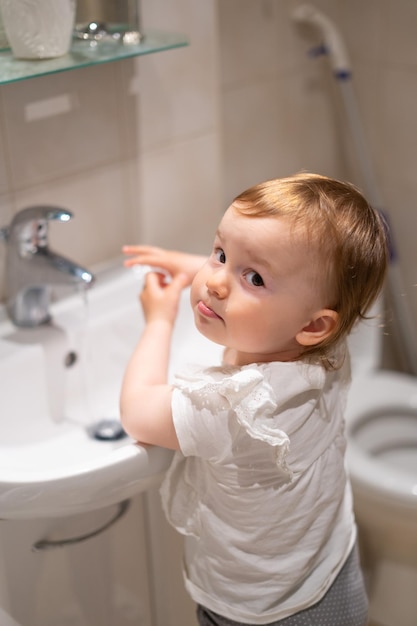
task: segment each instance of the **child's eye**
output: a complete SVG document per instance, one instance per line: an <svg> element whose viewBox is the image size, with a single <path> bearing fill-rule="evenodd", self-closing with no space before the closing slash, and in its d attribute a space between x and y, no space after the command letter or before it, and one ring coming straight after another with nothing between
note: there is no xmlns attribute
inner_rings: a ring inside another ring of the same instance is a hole
<svg viewBox="0 0 417 626"><path fill-rule="evenodd" d="M245 277L248 283L249 283L253 286L258 287L264 286L264 282L262 278L257 272L253 271L248 271Z"/></svg>
<svg viewBox="0 0 417 626"><path fill-rule="evenodd" d="M226 259L225 253L224 252L221 248L217 248L215 251L215 257L217 261L223 264L225 263Z"/></svg>

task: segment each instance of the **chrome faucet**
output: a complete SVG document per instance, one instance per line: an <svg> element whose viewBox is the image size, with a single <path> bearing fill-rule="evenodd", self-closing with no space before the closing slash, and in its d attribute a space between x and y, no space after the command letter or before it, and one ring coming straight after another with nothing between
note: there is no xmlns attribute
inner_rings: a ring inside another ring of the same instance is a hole
<svg viewBox="0 0 417 626"><path fill-rule="evenodd" d="M72 217L72 213L64 209L51 206L34 206L22 210L14 216L9 226L0 229L0 238L7 243L6 266L6 307L9 317L17 327L35 327L47 323L52 319L49 311L50 299L50 286L55 285L82 285L86 288L92 285L94 277L88 270L51 251L48 246L48 224L50 220L69 221Z"/></svg>

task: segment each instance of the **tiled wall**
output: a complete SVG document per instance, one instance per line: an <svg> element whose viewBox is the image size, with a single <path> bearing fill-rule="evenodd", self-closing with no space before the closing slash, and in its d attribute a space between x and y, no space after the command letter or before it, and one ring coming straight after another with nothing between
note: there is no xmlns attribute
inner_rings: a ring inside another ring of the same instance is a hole
<svg viewBox="0 0 417 626"><path fill-rule="evenodd" d="M62 205L73 211L76 219L67 224L52 224L51 241L55 248L89 266L118 255L123 242L144 241L198 251L207 249L220 212L237 192L263 178L291 173L303 168L349 178L363 186L346 134L346 122L337 88L325 59L310 60L306 53L314 40L312 33L296 27L290 17L299 0L141 0L144 26L188 33L190 47L116 63L6 85L0 88L0 225L8 224L14 211L38 202ZM417 4L412 0L317 0L313 3L335 21L345 40L352 60L355 88L381 193L391 216L408 296L417 319L417 265L415 254L417 127L415 120L417 45ZM68 109L49 117L35 116L38 105L64 96ZM0 244L0 277L4 268L4 244Z"/></svg>
<svg viewBox="0 0 417 626"><path fill-rule="evenodd" d="M120 255L121 245L141 241L193 250L207 249L219 215L221 189L219 159L218 57L216 3L204 0L180 0L170 3L159 0L142 0L144 27L186 33L192 42L189 47L110 64L81 69L2 86L0 90L0 226L8 224L16 211L28 206L41 203L63 206L73 211L75 218L67 224L51 223L50 242L54 249L90 267ZM4 292L4 244L0 242L0 297ZM53 113L46 117L45 112L52 109Z"/></svg>
<svg viewBox="0 0 417 626"><path fill-rule="evenodd" d="M306 42L299 37L291 19L291 12L298 3L285 0L279 2L271 0L228 0L219 2L222 61L222 109L224 117L224 151L225 191L227 201L246 187L268 177L284 176L304 168L337 176L343 173L343 158L336 134L336 117L329 92L331 87L328 74L316 63L312 63L306 56Z"/></svg>
<svg viewBox="0 0 417 626"><path fill-rule="evenodd" d="M220 146L221 134L219 100L219 51L217 21L217 3L213 0L142 0L142 10L144 22L162 29L188 33L190 41L190 47L168 53L152 55L139 61L140 71L139 131L140 167L139 193L142 222L142 239L165 246L175 246L195 252L209 251L212 239L221 211L221 160Z"/></svg>
<svg viewBox="0 0 417 626"><path fill-rule="evenodd" d="M74 213L74 219L66 224L51 223L50 230L51 245L58 251L86 265L97 263L116 255L135 225L133 198L129 188L129 168L136 158L137 148L133 142L125 140L136 127L135 97L128 92L134 64L129 62L92 67L2 86L0 92L0 157L3 166L0 170L0 224L6 225L16 211L34 204L51 204L67 208ZM52 107L55 113L45 118L44 111ZM0 249L2 262L4 258L4 243ZM54 103L64 101L66 105L57 107Z"/></svg>
<svg viewBox="0 0 417 626"><path fill-rule="evenodd" d="M125 61L6 85L0 88L0 226L9 222L14 211L39 201L62 205L73 211L76 219L67 224L52 224L51 241L55 248L89 266L118 255L123 242L144 241L196 251L207 250L219 214L235 194L260 179L287 174L303 168L350 179L363 186L346 133L346 123L337 87L325 59L310 60L306 53L315 40L311 32L295 27L290 15L300 0L142 0L143 21L145 26L188 33L190 47ZM417 46L417 4L412 0L314 0L314 4L336 22L346 42L354 69L354 84L381 193L392 220L408 296L417 320L417 263L415 257L416 186L417 134L415 119ZM65 97L69 110L48 117L33 117L34 105ZM4 244L0 244L0 277L4 268Z"/></svg>
<svg viewBox="0 0 417 626"><path fill-rule="evenodd" d="M293 10L303 2L295 0L219 0L222 70L222 95L225 204L243 188L263 178L284 175L304 169L349 179L367 191L349 135L343 99L326 58L312 59L306 54L319 40L312 29L296 27L291 18ZM412 0L310 0L312 4L332 19L341 33L352 62L354 91L365 134L365 139L384 208L389 214L398 251L405 288L404 295L417 321L417 260L415 240L417 220L417 127L416 118L417 88L417 4Z"/></svg>

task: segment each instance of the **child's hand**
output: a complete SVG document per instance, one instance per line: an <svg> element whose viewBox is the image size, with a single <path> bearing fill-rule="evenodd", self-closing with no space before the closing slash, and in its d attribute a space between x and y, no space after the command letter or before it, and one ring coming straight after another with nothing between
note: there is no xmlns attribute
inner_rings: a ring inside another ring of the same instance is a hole
<svg viewBox="0 0 417 626"><path fill-rule="evenodd" d="M173 326L177 315L179 301L182 289L188 285L188 278L186 274L180 273L176 275L168 285L164 281L164 276L155 272L150 272L146 275L145 284L140 299L143 309L146 321L148 323L158 320L166 321Z"/></svg>
<svg viewBox="0 0 417 626"><path fill-rule="evenodd" d="M194 277L197 272L205 262L206 257L177 251L166 250L158 247L141 245L135 246L126 245L122 249L123 253L127 255L135 255L130 258L126 259L124 263L125 267L131 267L137 264L148 265L166 270L173 278L180 273L186 275L187 279L186 285L190 285Z"/></svg>

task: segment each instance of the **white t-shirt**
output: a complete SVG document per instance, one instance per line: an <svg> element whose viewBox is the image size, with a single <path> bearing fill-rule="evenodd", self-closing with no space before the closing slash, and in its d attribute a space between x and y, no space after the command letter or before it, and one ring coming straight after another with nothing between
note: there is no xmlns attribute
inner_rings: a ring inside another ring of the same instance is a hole
<svg viewBox="0 0 417 626"><path fill-rule="evenodd" d="M243 623L264 624L282 619L314 604L322 598L334 580L352 549L356 534L350 489L345 470L344 410L350 377L347 363L339 370L327 371L320 366L296 362L273 362L240 367L224 366L195 369L175 379L172 401L173 419L181 450L175 457L161 488L164 509L170 523L186 537L184 571L186 587L194 601L227 618Z"/></svg>

